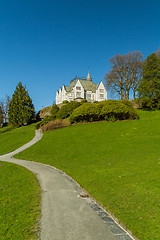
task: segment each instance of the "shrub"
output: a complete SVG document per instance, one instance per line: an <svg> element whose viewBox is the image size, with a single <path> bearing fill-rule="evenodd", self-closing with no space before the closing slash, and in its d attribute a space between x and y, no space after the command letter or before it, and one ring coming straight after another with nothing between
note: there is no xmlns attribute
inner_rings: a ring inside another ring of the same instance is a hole
<svg viewBox="0 0 160 240"><path fill-rule="evenodd" d="M40 126L41 126L48 123L49 122L56 119L56 116L55 115L51 115L49 116L45 116L43 120L40 122Z"/></svg>
<svg viewBox="0 0 160 240"><path fill-rule="evenodd" d="M82 103L86 103L88 101L86 99L82 99L81 102Z"/></svg>
<svg viewBox="0 0 160 240"><path fill-rule="evenodd" d="M82 105L73 111L73 112L70 117L70 121L72 122L93 121L104 120L111 121L129 119L136 119L139 117L138 116L135 109L132 108L130 104L126 104L121 101L111 100L107 100L109 101L105 101L97 103L87 103Z"/></svg>
<svg viewBox="0 0 160 240"><path fill-rule="evenodd" d="M103 105L91 103L87 103L82 105L81 106L74 110L71 116L70 117L71 122L75 122L90 121L95 121L100 120L100 115L101 109Z"/></svg>
<svg viewBox="0 0 160 240"><path fill-rule="evenodd" d="M160 104L157 99L150 98L146 97L142 97L137 99L137 103L139 104L140 108L144 109L149 110L159 109L159 106Z"/></svg>
<svg viewBox="0 0 160 240"><path fill-rule="evenodd" d="M81 103L74 101L70 101L72 102L69 102L66 104L62 106L57 115L57 118L63 119L69 117L73 111L75 109L81 105Z"/></svg>
<svg viewBox="0 0 160 240"><path fill-rule="evenodd" d="M68 100L65 100L61 103L64 104L68 103Z"/></svg>
<svg viewBox="0 0 160 240"><path fill-rule="evenodd" d="M122 100L122 103L130 107L133 107L133 103L131 101L127 100Z"/></svg>
<svg viewBox="0 0 160 240"><path fill-rule="evenodd" d="M135 119L139 117L138 116L135 109L129 104L127 104L122 101L109 101L102 107L101 114L102 118L104 119L108 119L112 117L113 117L117 120L131 119Z"/></svg>
<svg viewBox="0 0 160 240"><path fill-rule="evenodd" d="M41 128L43 132L46 131L47 131L55 129L67 127L71 125L70 121L67 119L55 119L57 120L53 120L42 126Z"/></svg>
<svg viewBox="0 0 160 240"><path fill-rule="evenodd" d="M59 109L59 108L55 103L52 107L51 111L49 112L53 115L54 115L58 113Z"/></svg>

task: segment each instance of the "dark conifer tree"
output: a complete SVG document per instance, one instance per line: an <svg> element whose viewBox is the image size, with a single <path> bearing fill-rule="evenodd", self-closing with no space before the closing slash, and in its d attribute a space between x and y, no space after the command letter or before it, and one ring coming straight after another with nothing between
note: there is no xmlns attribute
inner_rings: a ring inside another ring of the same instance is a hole
<svg viewBox="0 0 160 240"><path fill-rule="evenodd" d="M33 118L35 114L34 105L33 107L32 101L25 86L23 86L21 82L19 82L13 95L9 106L9 114L8 112L9 117L9 121L14 125L20 125L18 126L29 124Z"/></svg>

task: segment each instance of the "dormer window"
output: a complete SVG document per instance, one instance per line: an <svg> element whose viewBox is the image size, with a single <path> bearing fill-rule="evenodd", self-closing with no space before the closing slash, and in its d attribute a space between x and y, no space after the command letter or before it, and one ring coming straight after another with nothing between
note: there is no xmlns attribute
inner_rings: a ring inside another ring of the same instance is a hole
<svg viewBox="0 0 160 240"><path fill-rule="evenodd" d="M104 93L104 89L100 89L100 91L99 89L100 93Z"/></svg>
<svg viewBox="0 0 160 240"><path fill-rule="evenodd" d="M76 90L81 90L81 87L78 87L77 85Z"/></svg>

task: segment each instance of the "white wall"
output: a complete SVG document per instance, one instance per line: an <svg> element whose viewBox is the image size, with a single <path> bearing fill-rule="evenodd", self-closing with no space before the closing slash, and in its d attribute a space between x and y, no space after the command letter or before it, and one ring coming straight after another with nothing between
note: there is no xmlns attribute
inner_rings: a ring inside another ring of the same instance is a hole
<svg viewBox="0 0 160 240"><path fill-rule="evenodd" d="M71 92L66 92L64 84L62 88L62 90L60 87L59 92L57 90L56 97L56 104L60 104L61 103L65 100L72 101L77 97L84 98L85 96L86 93L86 98L87 100L91 102L98 101L102 101L107 100L107 92L102 82L103 81L101 81L97 90L96 89L96 93L91 92L93 91L87 91L85 94L85 92L84 89L79 80L78 80L76 84ZM91 98L89 99L87 99L87 94L91 94ZM77 89L77 87L79 87L82 89ZM78 96L77 94L78 92Z"/></svg>
<svg viewBox="0 0 160 240"><path fill-rule="evenodd" d="M107 100L107 92L102 82L103 81L101 81L97 90L96 91L96 100L98 101L102 101Z"/></svg>
<svg viewBox="0 0 160 240"><path fill-rule="evenodd" d="M76 84L73 89L74 94L73 99L74 101L74 99L79 97L80 98L84 98L84 89L79 80L78 80ZM76 88L82 88L80 90Z"/></svg>

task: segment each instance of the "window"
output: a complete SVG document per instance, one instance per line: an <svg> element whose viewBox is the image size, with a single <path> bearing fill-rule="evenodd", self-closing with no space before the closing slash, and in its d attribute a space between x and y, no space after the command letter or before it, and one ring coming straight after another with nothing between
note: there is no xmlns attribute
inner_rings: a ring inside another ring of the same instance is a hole
<svg viewBox="0 0 160 240"><path fill-rule="evenodd" d="M100 93L104 93L104 89L100 89L100 91L99 89Z"/></svg>
<svg viewBox="0 0 160 240"><path fill-rule="evenodd" d="M76 92L76 97L78 97L76 98L81 97L81 92Z"/></svg>
<svg viewBox="0 0 160 240"><path fill-rule="evenodd" d="M87 99L91 99L91 94L87 94Z"/></svg>
<svg viewBox="0 0 160 240"><path fill-rule="evenodd" d="M100 94L100 99L103 99L104 98L104 94Z"/></svg>
<svg viewBox="0 0 160 240"><path fill-rule="evenodd" d="M81 87L78 87L77 85L76 90L81 90Z"/></svg>

